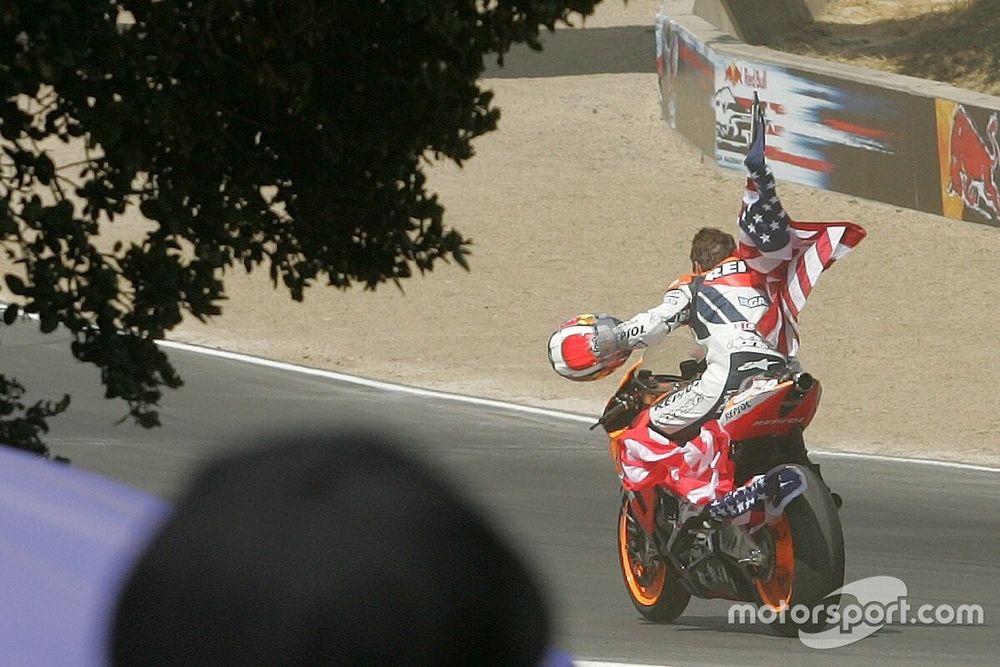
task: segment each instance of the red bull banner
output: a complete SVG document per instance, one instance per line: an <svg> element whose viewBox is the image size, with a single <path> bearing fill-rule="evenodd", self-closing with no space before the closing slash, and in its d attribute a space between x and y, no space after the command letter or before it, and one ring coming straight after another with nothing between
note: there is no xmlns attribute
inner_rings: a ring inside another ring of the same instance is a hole
<svg viewBox="0 0 1000 667"><path fill-rule="evenodd" d="M1000 224L1000 190L997 183L997 169L1000 156L998 145L998 110L979 108L940 98L936 102L937 144L940 173L940 195L942 202L942 212L946 217L995 225Z"/></svg>
<svg viewBox="0 0 1000 667"><path fill-rule="evenodd" d="M1000 103L992 109L924 96L856 80L726 53L724 44L712 49L676 20L661 14L657 21L657 60L664 119L723 167L741 171L749 137L751 103L756 92L764 106L767 137L767 158L779 180L790 181L962 220L1000 226ZM873 79L882 83L891 76L884 75Z"/></svg>
<svg viewBox="0 0 1000 667"><path fill-rule="evenodd" d="M722 166L741 170L746 147L752 99L755 91L765 106L769 162L780 180L787 180L901 206L939 213L937 155L935 136L935 101L851 80L836 79L771 63L722 58L717 67L717 88L713 97L716 126L716 161Z"/></svg>

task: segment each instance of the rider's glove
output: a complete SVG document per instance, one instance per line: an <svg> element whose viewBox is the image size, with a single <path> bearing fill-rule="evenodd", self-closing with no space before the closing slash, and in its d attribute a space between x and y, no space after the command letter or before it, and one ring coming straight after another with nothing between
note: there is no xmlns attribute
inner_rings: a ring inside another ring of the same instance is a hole
<svg viewBox="0 0 1000 667"><path fill-rule="evenodd" d="M606 315L602 315L597 318L595 326L595 344L598 356L602 358L611 358L622 355L627 357L632 349L624 338L617 333L617 328L622 324L620 320Z"/></svg>

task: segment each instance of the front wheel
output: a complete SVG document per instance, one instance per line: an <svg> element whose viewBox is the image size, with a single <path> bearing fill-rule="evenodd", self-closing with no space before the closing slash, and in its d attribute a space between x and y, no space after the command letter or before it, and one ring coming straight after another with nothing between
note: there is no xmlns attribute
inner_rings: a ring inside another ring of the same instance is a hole
<svg viewBox="0 0 1000 667"><path fill-rule="evenodd" d="M759 603L780 614L773 626L781 635L793 636L801 629L811 633L825 627L824 608L828 609L839 601L827 595L842 586L844 578L844 542L837 508L828 488L819 476L807 468L795 466L806 480L806 490L788 505L779 521L760 530L767 531L760 537L772 555L772 565L767 575L755 580Z"/></svg>
<svg viewBox="0 0 1000 667"><path fill-rule="evenodd" d="M627 592L633 604L643 617L653 622L668 623L676 619L685 610L691 595L682 585L670 566L660 555L649 537L631 514L626 499L620 509L618 524L618 547L619 559Z"/></svg>

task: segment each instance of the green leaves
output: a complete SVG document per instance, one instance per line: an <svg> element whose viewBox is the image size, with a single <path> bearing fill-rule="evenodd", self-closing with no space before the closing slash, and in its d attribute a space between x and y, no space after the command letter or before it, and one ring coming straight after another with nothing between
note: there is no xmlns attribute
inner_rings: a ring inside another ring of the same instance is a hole
<svg viewBox="0 0 1000 667"><path fill-rule="evenodd" d="M444 207L428 188L421 165L425 155L461 163L474 155L472 141L496 128L499 116L491 93L479 87L485 57L500 56L516 42L538 45L539 31L569 20L572 11L589 13L598 0L384 0L380 2L221 0L194 3L180 0L128 0L136 25L121 33L115 27L118 1L4 0L0 24L0 240L18 274L5 276L8 288L47 333L61 324L74 335L73 355L98 367L108 396L127 401L130 416L143 426L155 425L159 388L180 386L180 380L153 342L189 315L203 320L221 313L226 268L263 269L296 300L313 284L373 288L431 270L442 260L468 269L469 241L444 223ZM98 223L117 220L132 206L156 225L143 240L106 249L95 237Z"/></svg>

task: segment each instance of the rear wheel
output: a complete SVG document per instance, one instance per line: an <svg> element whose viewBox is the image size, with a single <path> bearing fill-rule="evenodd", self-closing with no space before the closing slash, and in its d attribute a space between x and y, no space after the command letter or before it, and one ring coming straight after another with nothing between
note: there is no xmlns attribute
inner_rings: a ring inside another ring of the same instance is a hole
<svg viewBox="0 0 1000 667"><path fill-rule="evenodd" d="M629 512L628 503L624 501L619 515L618 528L618 545L619 559L627 592L633 604L643 617L654 622L667 623L677 618L687 606L691 595L683 587L672 568L659 554L652 541Z"/></svg>
<svg viewBox="0 0 1000 667"><path fill-rule="evenodd" d="M767 531L761 537L762 545L772 554L770 571L755 581L759 602L777 612L785 612L773 625L779 633L793 637L799 629L811 632L821 630L825 625L825 614L817 607L822 604L826 610L839 601L827 595L842 586L844 577L844 547L842 530L836 505L826 485L813 471L796 465L806 480L806 490L789 504L780 520L776 523L760 530Z"/></svg>

